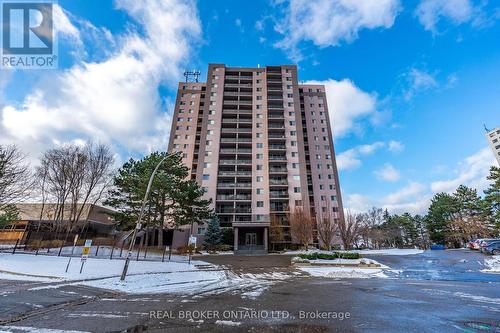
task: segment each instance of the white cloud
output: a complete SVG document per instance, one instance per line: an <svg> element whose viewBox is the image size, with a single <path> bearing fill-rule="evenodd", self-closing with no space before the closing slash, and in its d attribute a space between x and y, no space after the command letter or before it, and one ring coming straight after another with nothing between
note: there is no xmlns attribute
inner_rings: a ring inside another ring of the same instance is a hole
<svg viewBox="0 0 500 333"><path fill-rule="evenodd" d="M316 84L325 86L330 118L331 123L333 127L333 136L340 137L354 130L359 130L359 125L354 122L375 114L377 103L377 97L375 93L368 93L362 90L358 87L349 79L344 79L340 81L330 79L323 81L308 81L304 84Z"/></svg>
<svg viewBox="0 0 500 333"><path fill-rule="evenodd" d="M178 1L149 1L117 0L116 7L125 11L142 27L138 29L144 33L136 32L131 25L125 34L117 37L118 43L116 47L107 58L99 62L77 62L73 67L55 74L51 73L50 77L28 94L19 105L6 105L0 111L0 143L8 143L15 142L25 150L35 155L58 142L65 142L77 139L91 139L114 145L116 150L127 152L145 152L155 149L165 149L167 141L171 115L163 110L164 103L160 99L158 91L160 84L175 84L181 75L180 68L184 66L192 48L192 41L198 39L201 32L200 23L194 2Z"/></svg>
<svg viewBox="0 0 500 333"><path fill-rule="evenodd" d="M385 163L383 167L382 168L375 171L374 172L374 173L379 179L387 181L392 182L398 181L401 177L400 173L394 166L389 163Z"/></svg>
<svg viewBox="0 0 500 333"><path fill-rule="evenodd" d="M472 0L422 0L416 9L415 14L418 18L420 23L424 26L424 29L433 32L434 34L438 33L438 24L441 19L443 19L455 25L459 25L464 23L471 22L474 24L479 24L481 19L481 6L474 6L474 5Z"/></svg>
<svg viewBox="0 0 500 333"><path fill-rule="evenodd" d="M398 152L402 152L405 148L404 144L399 141L392 140L388 142L388 149L389 151L397 153Z"/></svg>
<svg viewBox="0 0 500 333"><path fill-rule="evenodd" d="M455 173L455 177L446 180L431 182L431 188L434 193L443 192L451 193L455 191L457 187L463 184L477 189L479 193L486 188L489 184L486 178L489 173L489 167L496 164L496 160L493 153L489 147L485 147L475 154L468 157L460 163L457 171L450 170L451 173Z"/></svg>
<svg viewBox="0 0 500 333"><path fill-rule="evenodd" d="M435 77L435 75L423 70L420 70L416 68L412 68L405 76L407 83L407 87L404 93L404 98L408 101L412 99L417 93L426 91L438 87L439 85Z"/></svg>
<svg viewBox="0 0 500 333"><path fill-rule="evenodd" d="M411 181L409 183L397 190L384 196L369 196L356 193L348 194L345 208L361 212L365 211L373 206L380 207L388 209L390 213L399 214L406 212L414 214L426 214L428 208L433 195L440 192L452 193L461 184L477 189L479 194L489 186L489 182L486 178L489 173L490 166L497 164L493 154L489 148L485 147L474 154L466 158L460 162L455 170L451 169L446 170L448 174L453 173L457 176L446 180L432 182L428 185L421 182Z"/></svg>
<svg viewBox="0 0 500 333"><path fill-rule="evenodd" d="M310 41L315 45L320 47L337 46L344 42L348 43L357 39L360 31L364 29L391 28L396 18L401 9L400 0L365 0L361 1L345 0L322 0L318 1L300 0L293 0L285 3L283 20L276 24L275 30L284 35L283 39L274 45L289 52L289 57L296 62L300 61L303 57L298 47L299 42Z"/></svg>
<svg viewBox="0 0 500 333"><path fill-rule="evenodd" d="M354 169L360 167L362 163L360 159L361 156L373 154L377 150L385 146L384 142L375 142L371 144L362 145L358 146L343 152L337 155L336 159L337 165L339 170L347 170Z"/></svg>

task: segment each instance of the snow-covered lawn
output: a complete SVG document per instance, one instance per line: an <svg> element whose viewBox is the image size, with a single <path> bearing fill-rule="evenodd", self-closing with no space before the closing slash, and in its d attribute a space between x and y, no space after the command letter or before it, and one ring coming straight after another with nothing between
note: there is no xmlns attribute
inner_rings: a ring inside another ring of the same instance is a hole
<svg viewBox="0 0 500 333"><path fill-rule="evenodd" d="M388 277L384 274L382 269L349 267L331 267L325 266L321 267L315 266L306 266L298 268L314 277L339 278L370 278L374 277L383 278Z"/></svg>
<svg viewBox="0 0 500 333"><path fill-rule="evenodd" d="M500 273L500 255L495 255L497 256L493 256L490 258L485 259L485 266L489 268L486 269L483 269L482 272L491 273Z"/></svg>
<svg viewBox="0 0 500 333"><path fill-rule="evenodd" d="M405 249L389 248L391 249L369 250L361 250L339 251L329 251L314 249L310 249L307 251L303 250L293 251L287 251L282 254L295 254L320 253L326 253L326 254L334 252L352 252L359 253L363 255L412 255L419 254L424 252L424 250L416 249Z"/></svg>
<svg viewBox="0 0 500 333"><path fill-rule="evenodd" d="M0 272L6 274L13 273L15 280L15 275L21 275L42 278L55 281L67 281L84 280L107 277L120 276L125 260L117 260L88 258L84 265L82 273L80 275L81 261L79 258L72 258L67 274L65 271L69 258L53 256L21 254L0 254ZM128 273L132 275L135 274L141 274L167 272L188 271L198 270L195 265L208 263L195 260L191 261L190 266L187 262L164 262L136 261L132 260L130 263Z"/></svg>

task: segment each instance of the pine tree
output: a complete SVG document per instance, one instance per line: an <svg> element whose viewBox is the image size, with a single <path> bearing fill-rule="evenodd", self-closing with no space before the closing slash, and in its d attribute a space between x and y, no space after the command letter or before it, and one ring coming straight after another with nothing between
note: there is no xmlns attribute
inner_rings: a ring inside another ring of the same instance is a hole
<svg viewBox="0 0 500 333"><path fill-rule="evenodd" d="M216 245L220 244L222 239L222 235L221 231L220 224L218 217L214 217L209 222L207 230L205 234L205 238L203 244L204 246L210 250L213 250Z"/></svg>

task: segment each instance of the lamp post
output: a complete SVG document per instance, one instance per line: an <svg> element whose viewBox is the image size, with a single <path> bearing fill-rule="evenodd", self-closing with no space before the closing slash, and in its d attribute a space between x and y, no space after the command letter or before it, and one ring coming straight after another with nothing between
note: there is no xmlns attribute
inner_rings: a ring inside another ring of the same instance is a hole
<svg viewBox="0 0 500 333"><path fill-rule="evenodd" d="M128 268L130 261L131 254L137 235L137 231L141 229L141 224L144 213L145 207L152 184L154 177L158 170L160 166L169 155L163 157L159 163L157 164L150 177L146 191L143 199L139 216L137 223L132 236L132 240L129 246L128 254L125 263L122 273L121 278L122 282L124 280L127 274Z"/></svg>

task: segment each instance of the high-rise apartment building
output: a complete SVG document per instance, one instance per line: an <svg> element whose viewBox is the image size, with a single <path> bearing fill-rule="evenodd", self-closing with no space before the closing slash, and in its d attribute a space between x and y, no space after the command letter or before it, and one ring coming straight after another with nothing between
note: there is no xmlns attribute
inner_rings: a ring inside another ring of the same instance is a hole
<svg viewBox="0 0 500 333"><path fill-rule="evenodd" d="M497 161L500 167L500 128L496 128L492 130L490 130L485 127L486 134L485 134L491 148L492 149Z"/></svg>
<svg viewBox="0 0 500 333"><path fill-rule="evenodd" d="M205 196L211 199L222 226L234 229L234 252L267 252L270 242L278 245L291 242L288 217L298 207L317 219L327 215L335 219L343 219L342 202L324 85L303 85L298 83L296 66L291 65L256 68L227 67L223 64L209 64L206 83L192 82L179 83L169 147L169 151L182 151L184 163L190 168L191 177L197 180L205 190ZM269 231L270 225L281 225L283 233L275 239Z"/></svg>

